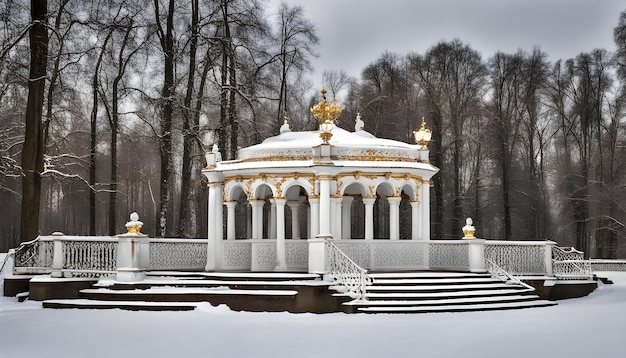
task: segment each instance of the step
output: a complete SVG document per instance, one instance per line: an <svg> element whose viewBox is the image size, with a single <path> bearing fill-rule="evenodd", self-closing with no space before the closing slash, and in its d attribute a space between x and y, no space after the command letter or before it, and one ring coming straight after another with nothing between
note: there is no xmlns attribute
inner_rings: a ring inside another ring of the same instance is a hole
<svg viewBox="0 0 626 358"><path fill-rule="evenodd" d="M457 305L483 303L496 303L532 301L538 299L538 296L534 295L512 295L508 296L473 297L446 298L431 300L423 300L419 301L411 300L378 300L360 301L356 300L344 303L344 306L361 306L365 307L370 306L374 307L395 306L424 306L447 305Z"/></svg>
<svg viewBox="0 0 626 358"><path fill-rule="evenodd" d="M366 287L367 292L428 292L457 291L482 290L486 290L507 289L522 286L516 286L499 281L488 284L460 284L438 285L400 285L394 286L390 285L380 286L372 285Z"/></svg>
<svg viewBox="0 0 626 358"><path fill-rule="evenodd" d="M479 297L502 296L520 294L525 293L530 294L534 292L534 290L528 289L501 289L499 290L483 290L461 291L437 292L393 292L367 293L366 295L369 300L387 300L392 299L411 300L438 299L461 297Z"/></svg>
<svg viewBox="0 0 626 358"><path fill-rule="evenodd" d="M358 307L356 312L371 313L424 313L447 312L461 312L480 311L501 310L522 309L529 308L546 307L556 305L556 303L554 302L542 300L536 300L534 301L506 303L483 303L467 305L426 306L414 306L406 307L400 306L382 307L378 306Z"/></svg>
<svg viewBox="0 0 626 358"><path fill-rule="evenodd" d="M112 280L99 280L93 287L97 287L123 290L130 289L146 289L152 287L161 287L165 286L172 287L190 287L207 288L227 286L232 288L247 289L292 288L298 286L308 286L312 287L321 286L329 286L330 282L318 280L309 280L299 281L293 280L287 281L235 280L192 279L187 277L183 278L167 277L152 277L139 282L123 282Z"/></svg>
<svg viewBox="0 0 626 358"><path fill-rule="evenodd" d="M80 294L84 296L107 295L113 297L144 297L157 296L181 298L176 296L198 297L215 295L252 296L294 296L299 292L292 290L249 290L231 289L227 287L207 288L173 287L153 287L146 289L120 290L115 290L103 288L87 289L80 290Z"/></svg>
<svg viewBox="0 0 626 358"><path fill-rule="evenodd" d="M51 300L46 300L42 302L43 308L66 309L118 309L136 311L188 311L193 310L197 307L198 303L182 302L153 302L131 301L111 301L84 299L55 299Z"/></svg>
<svg viewBox="0 0 626 358"><path fill-rule="evenodd" d="M466 277L462 278L391 278L373 279L373 283L376 285L434 285L457 284L474 284L501 283L502 281L489 277L477 277L479 278L471 277Z"/></svg>
<svg viewBox="0 0 626 358"><path fill-rule="evenodd" d="M411 271L409 272L374 272L369 274L369 276L375 279L413 279L411 278L420 279L420 278L427 279L433 279L456 278L492 278L491 274L487 273L479 273L457 272L442 272L420 271Z"/></svg>
<svg viewBox="0 0 626 358"><path fill-rule="evenodd" d="M180 277L208 280L223 280L246 281L276 281L280 282L287 281L309 281L322 280L319 274L280 272L196 272L162 271L152 271L147 273L147 277L161 277L182 278Z"/></svg>

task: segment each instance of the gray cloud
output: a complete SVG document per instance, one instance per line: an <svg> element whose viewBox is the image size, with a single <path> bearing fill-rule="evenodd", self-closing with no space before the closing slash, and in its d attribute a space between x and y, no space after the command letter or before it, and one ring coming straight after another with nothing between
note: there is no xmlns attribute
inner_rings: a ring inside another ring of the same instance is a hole
<svg viewBox="0 0 626 358"><path fill-rule="evenodd" d="M616 25L620 12L626 9L626 4L621 0L518 0L342 0L288 0L287 4L304 6L306 16L316 25L322 42L318 50L320 56L314 63L319 74L324 70L345 70L356 77L366 65L375 60L385 51L397 52L402 55L411 52L423 53L438 41L458 38L480 52L484 58L490 57L498 50L509 53L522 49L530 52L534 46L539 46L553 60L571 58L582 52L590 51L596 48L614 49L612 30ZM275 5L279 0L271 0Z"/></svg>

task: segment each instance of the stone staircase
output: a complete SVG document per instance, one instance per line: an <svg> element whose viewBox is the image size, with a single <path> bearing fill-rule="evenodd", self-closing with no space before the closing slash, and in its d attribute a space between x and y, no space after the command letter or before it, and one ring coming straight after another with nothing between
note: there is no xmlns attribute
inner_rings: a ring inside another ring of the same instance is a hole
<svg viewBox="0 0 626 358"><path fill-rule="evenodd" d="M408 272L404 273L374 273L370 274L373 284L367 287L367 301L355 300L343 303L343 311L349 313L414 313L500 310L552 306L555 302L540 299L533 289L516 283L505 283L494 278L489 274L460 273L452 272ZM345 296L345 294L338 292L335 296Z"/></svg>
<svg viewBox="0 0 626 358"><path fill-rule="evenodd" d="M144 281L132 283L126 283L105 279L101 279L90 288L79 290L79 298L63 299L49 299L42 302L44 308L68 308L101 309L118 308L128 310L192 310L202 303L209 303L214 306L223 304L234 310L277 312L277 311L326 313L339 311L342 300L329 294L329 283L322 280L319 275L311 274L281 273L219 273L151 272Z"/></svg>
<svg viewBox="0 0 626 358"><path fill-rule="evenodd" d="M42 302L44 308L124 309L129 310L195 310L200 304L225 305L236 311L272 312L285 311L296 313L308 312L319 313L337 312L354 313L414 313L500 310L550 306L557 303L540 299L535 293L534 289L518 284L505 283L494 278L489 274L446 272L430 272L370 273L373 284L367 287L367 300L353 300L338 286L323 280L317 274L277 273L262 273L152 272L142 282L126 283L101 278L89 288L80 289L76 298L60 299L47 299Z"/></svg>

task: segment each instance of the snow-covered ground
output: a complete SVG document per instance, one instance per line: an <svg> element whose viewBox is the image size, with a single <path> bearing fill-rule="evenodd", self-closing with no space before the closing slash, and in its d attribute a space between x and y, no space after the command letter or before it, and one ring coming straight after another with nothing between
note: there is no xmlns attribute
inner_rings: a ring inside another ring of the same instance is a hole
<svg viewBox="0 0 626 358"><path fill-rule="evenodd" d="M400 315L252 313L231 311L225 306L213 307L208 304L190 312L132 312L117 310L64 310L42 309L39 302L18 303L14 298L0 298L0 357L273 357L564 357L626 357L626 273L602 273L615 281L615 285L603 285L588 297L561 301L558 306L513 311Z"/></svg>

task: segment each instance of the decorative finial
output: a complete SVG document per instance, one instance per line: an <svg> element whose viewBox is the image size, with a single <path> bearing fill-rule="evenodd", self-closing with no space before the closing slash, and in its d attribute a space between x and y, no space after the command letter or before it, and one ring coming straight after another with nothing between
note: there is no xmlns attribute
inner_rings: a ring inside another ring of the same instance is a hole
<svg viewBox="0 0 626 358"><path fill-rule="evenodd" d="M475 234L476 229L473 225L473 223L472 219L468 217L466 220L466 224L462 229L462 230L464 234L464 239L473 239L475 238L474 234Z"/></svg>
<svg viewBox="0 0 626 358"><path fill-rule="evenodd" d="M310 110L314 118L316 118L318 122L320 130L320 136L322 139L324 144L328 144L330 139L332 136L332 130L335 125L335 121L340 115L342 110L341 107L336 104L336 99L334 99L332 104L328 103L326 96L327 91L323 87L321 91L322 97L322 101L315 105Z"/></svg>
<svg viewBox="0 0 626 358"><path fill-rule="evenodd" d="M135 212L134 212L130 214L130 221L126 223L125 227L127 228L128 234L133 234L137 235L141 234L140 230L143 225L143 222L139 221L139 215Z"/></svg>
<svg viewBox="0 0 626 358"><path fill-rule="evenodd" d="M364 123L361 118L360 112L358 112L356 117L355 124L355 132L362 130L363 130L364 126Z"/></svg>
<svg viewBox="0 0 626 358"><path fill-rule="evenodd" d="M214 162L220 162L222 159L217 142L212 146L212 151L211 151L214 155Z"/></svg>
<svg viewBox="0 0 626 358"><path fill-rule="evenodd" d="M288 116L286 111L284 111L284 122L282 126L280 128L280 133L291 132L290 125L289 127L288 120Z"/></svg>
<svg viewBox="0 0 626 358"><path fill-rule="evenodd" d="M425 127L426 123L424 117L422 117L421 128L417 131L413 131L414 136L416 144L417 144L423 149L427 148L428 144L431 139L432 135L431 131Z"/></svg>

